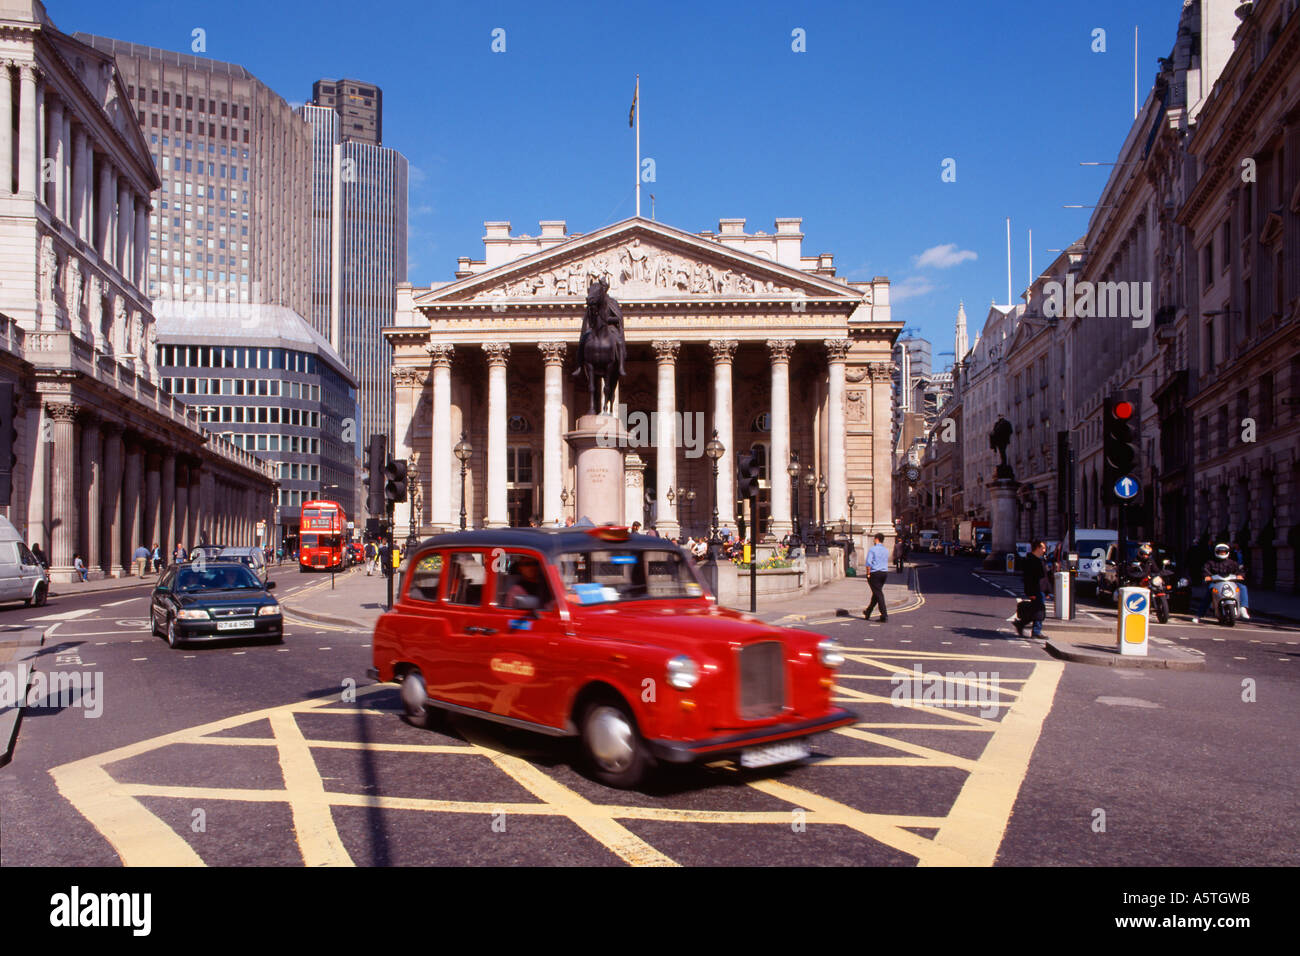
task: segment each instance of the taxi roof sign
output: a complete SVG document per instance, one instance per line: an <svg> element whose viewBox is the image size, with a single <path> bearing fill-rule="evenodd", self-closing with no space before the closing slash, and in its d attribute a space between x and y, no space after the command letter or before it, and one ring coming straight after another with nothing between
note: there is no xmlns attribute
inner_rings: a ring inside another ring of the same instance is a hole
<svg viewBox="0 0 1300 956"><path fill-rule="evenodd" d="M605 525L592 528L587 533L592 536L601 540L608 541L627 541L630 536L630 529L626 526Z"/></svg>

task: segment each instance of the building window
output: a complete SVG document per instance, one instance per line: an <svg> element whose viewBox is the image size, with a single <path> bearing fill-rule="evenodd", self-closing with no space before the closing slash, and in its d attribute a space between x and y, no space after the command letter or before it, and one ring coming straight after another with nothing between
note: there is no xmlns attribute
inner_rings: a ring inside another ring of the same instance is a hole
<svg viewBox="0 0 1300 956"><path fill-rule="evenodd" d="M1213 245L1213 240L1209 240L1203 248L1202 255L1203 289L1209 289L1213 284L1213 268L1214 264Z"/></svg>

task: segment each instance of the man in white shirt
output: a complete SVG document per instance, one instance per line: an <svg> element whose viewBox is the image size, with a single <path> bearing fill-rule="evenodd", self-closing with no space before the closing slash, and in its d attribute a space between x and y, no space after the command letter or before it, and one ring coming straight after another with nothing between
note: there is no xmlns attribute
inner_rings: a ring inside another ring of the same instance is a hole
<svg viewBox="0 0 1300 956"><path fill-rule="evenodd" d="M864 611L865 618L869 620L872 612L878 605L880 610L880 619L883 624L888 620L883 590L889 566L889 552L884 545L884 535L878 532L875 536L875 543L868 551L866 557L868 576L868 582L872 595L871 601Z"/></svg>

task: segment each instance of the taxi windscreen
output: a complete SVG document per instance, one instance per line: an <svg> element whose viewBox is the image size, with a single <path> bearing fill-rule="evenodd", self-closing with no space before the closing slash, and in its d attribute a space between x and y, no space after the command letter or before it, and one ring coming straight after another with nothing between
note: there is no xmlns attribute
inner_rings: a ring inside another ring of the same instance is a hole
<svg viewBox="0 0 1300 956"><path fill-rule="evenodd" d="M656 550L612 549L565 553L560 555L557 563L566 589L582 604L592 604L645 599L695 599L703 596L703 590L679 553Z"/></svg>

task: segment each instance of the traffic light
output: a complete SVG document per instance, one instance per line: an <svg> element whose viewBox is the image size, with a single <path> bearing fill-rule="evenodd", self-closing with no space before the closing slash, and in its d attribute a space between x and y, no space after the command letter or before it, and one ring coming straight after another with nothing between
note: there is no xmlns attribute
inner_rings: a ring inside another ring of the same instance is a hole
<svg viewBox="0 0 1300 956"><path fill-rule="evenodd" d="M737 456L737 498L749 498L759 495L759 466L756 455L751 451L742 453Z"/></svg>
<svg viewBox="0 0 1300 956"><path fill-rule="evenodd" d="M364 482L367 488L367 510L371 516L379 516L385 513L385 497L382 478L386 459L386 434L371 435L367 452L366 476Z"/></svg>
<svg viewBox="0 0 1300 956"><path fill-rule="evenodd" d="M384 495L387 503L398 503L407 501L407 462L403 459L390 459L384 470L386 481L384 488Z"/></svg>
<svg viewBox="0 0 1300 956"><path fill-rule="evenodd" d="M1103 420L1103 485L1104 501L1108 504L1121 505L1140 502L1141 486L1138 473L1139 438L1139 395L1134 389L1111 394L1105 401Z"/></svg>
<svg viewBox="0 0 1300 956"><path fill-rule="evenodd" d="M12 493L12 476L16 467L18 444L16 427L19 414L19 400L13 383L0 384L0 503L9 504Z"/></svg>

